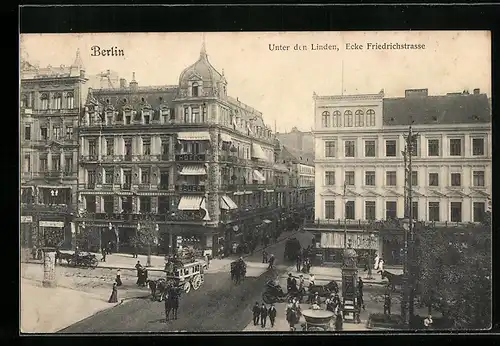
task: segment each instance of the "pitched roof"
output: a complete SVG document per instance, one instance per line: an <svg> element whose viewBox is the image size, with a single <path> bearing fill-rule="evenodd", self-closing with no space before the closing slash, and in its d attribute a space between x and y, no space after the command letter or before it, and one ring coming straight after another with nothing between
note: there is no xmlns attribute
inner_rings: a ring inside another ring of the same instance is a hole
<svg viewBox="0 0 500 346"><path fill-rule="evenodd" d="M163 104L171 108L172 100L177 96L178 86L152 86L150 87L142 87L135 90L129 88L107 89L92 89L88 96L96 99L102 106L111 105L117 110L122 109L125 105L129 105L133 110L140 110L145 104L150 105L152 109L158 109Z"/></svg>
<svg viewBox="0 0 500 346"><path fill-rule="evenodd" d="M384 98L383 103L383 124L387 126L396 125L410 125L410 116L414 124L462 124L485 123L491 122L491 118L490 105L486 94L451 94L442 96L412 96L400 98Z"/></svg>
<svg viewBox="0 0 500 346"><path fill-rule="evenodd" d="M290 160L294 163L301 163L301 164L313 166L314 164L314 154L305 152L284 145L282 146L281 155L281 159L284 160Z"/></svg>

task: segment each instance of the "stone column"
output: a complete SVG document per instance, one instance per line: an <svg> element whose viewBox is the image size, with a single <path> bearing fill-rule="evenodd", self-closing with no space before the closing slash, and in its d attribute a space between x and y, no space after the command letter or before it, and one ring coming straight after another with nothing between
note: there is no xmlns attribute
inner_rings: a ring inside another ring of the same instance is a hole
<svg viewBox="0 0 500 346"><path fill-rule="evenodd" d="M43 283L43 287L55 287L56 285L55 266L55 252L51 251L44 251L44 275L42 285Z"/></svg>
<svg viewBox="0 0 500 346"><path fill-rule="evenodd" d="M47 156L47 170L50 171L52 170L52 153L49 149Z"/></svg>

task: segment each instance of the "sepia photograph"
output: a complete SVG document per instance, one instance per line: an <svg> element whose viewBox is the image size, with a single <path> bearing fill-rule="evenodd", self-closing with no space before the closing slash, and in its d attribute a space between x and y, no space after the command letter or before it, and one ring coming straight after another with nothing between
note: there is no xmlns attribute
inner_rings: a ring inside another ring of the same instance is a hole
<svg viewBox="0 0 500 346"><path fill-rule="evenodd" d="M322 31L314 32L225 32L20 34L19 70L20 334L178 333L211 332L345 333L489 330L492 325L492 255L491 230L492 158L491 33L487 31Z"/></svg>

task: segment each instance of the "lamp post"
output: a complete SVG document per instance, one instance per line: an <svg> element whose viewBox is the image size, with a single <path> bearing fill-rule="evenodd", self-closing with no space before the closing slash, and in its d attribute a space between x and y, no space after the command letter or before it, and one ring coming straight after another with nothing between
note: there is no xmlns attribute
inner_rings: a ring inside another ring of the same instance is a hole
<svg viewBox="0 0 500 346"><path fill-rule="evenodd" d="M407 327L409 327L414 313L414 270L413 265L414 231L412 200L412 181L411 177L412 173L412 159L415 141L419 133L413 133L412 128L413 120L409 127L408 135L406 136L406 150L402 152L405 164L405 189L406 193L405 206L405 220L403 225L405 245L403 268L404 272L404 286L401 307L401 313ZM406 219L406 214L409 217Z"/></svg>
<svg viewBox="0 0 500 346"><path fill-rule="evenodd" d="M347 249L347 207L346 192L347 182L348 181L344 180L343 194L344 210L344 249Z"/></svg>

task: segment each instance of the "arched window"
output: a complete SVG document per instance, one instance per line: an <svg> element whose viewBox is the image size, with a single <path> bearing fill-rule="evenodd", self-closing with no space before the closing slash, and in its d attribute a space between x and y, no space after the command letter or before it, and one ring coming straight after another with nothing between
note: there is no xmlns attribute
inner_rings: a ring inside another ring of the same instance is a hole
<svg viewBox="0 0 500 346"><path fill-rule="evenodd" d="M72 92L68 92L66 95L66 100L67 108L69 109L73 109L74 107L74 94Z"/></svg>
<svg viewBox="0 0 500 346"><path fill-rule="evenodd" d="M199 95L199 86L197 82L193 82L192 85L192 96L194 97L198 97Z"/></svg>
<svg viewBox="0 0 500 346"><path fill-rule="evenodd" d="M366 121L366 126L375 126L375 111L372 109L368 109L366 113L367 118Z"/></svg>
<svg viewBox="0 0 500 346"><path fill-rule="evenodd" d="M330 113L328 111L324 111L322 114L322 126L325 127L329 127L330 119Z"/></svg>
<svg viewBox="0 0 500 346"><path fill-rule="evenodd" d="M47 93L43 93L41 96L41 108L47 110L45 109L49 109L49 97Z"/></svg>
<svg viewBox="0 0 500 346"><path fill-rule="evenodd" d="M54 109L61 109L62 107L62 95L59 93L58 93L54 95Z"/></svg>
<svg viewBox="0 0 500 346"><path fill-rule="evenodd" d="M358 127L363 127L364 125L364 112L361 110L357 110L355 113L355 126Z"/></svg>
<svg viewBox="0 0 500 346"><path fill-rule="evenodd" d="M341 126L341 115L340 111L334 111L332 114L332 127L337 127Z"/></svg>
<svg viewBox="0 0 500 346"><path fill-rule="evenodd" d="M346 110L344 113L344 127L352 127L353 125L353 115L351 111L350 110Z"/></svg>

